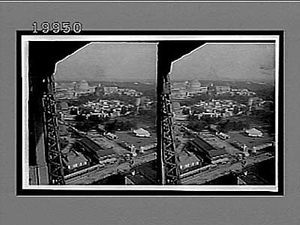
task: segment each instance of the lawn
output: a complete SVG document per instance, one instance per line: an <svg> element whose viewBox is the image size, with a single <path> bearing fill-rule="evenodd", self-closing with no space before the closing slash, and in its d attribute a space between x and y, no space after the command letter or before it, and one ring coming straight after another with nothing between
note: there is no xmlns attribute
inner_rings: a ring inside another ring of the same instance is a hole
<svg viewBox="0 0 300 225"><path fill-rule="evenodd" d="M122 141L126 142L130 144L132 144L138 148L142 146L144 146L157 142L157 138L155 133L151 133L151 135L149 138L143 137L136 137L134 133L131 132L119 131L115 133L118 137L117 142L122 142Z"/></svg>
<svg viewBox="0 0 300 225"><path fill-rule="evenodd" d="M230 142L237 141L243 144L245 144L249 147L251 147L267 143L274 141L274 138L270 137L269 135L264 133L263 137L250 137L245 134L242 132L228 132L228 133L230 136Z"/></svg>

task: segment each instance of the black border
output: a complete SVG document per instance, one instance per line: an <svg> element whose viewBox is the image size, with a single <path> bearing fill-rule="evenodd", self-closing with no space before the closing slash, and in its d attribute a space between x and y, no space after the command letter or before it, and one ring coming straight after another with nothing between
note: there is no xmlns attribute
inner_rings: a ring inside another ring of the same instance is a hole
<svg viewBox="0 0 300 225"><path fill-rule="evenodd" d="M22 105L22 79L21 75L22 71L21 50L21 37L25 35L67 35L61 32L57 33L50 33L46 34L41 32L35 34L31 31L27 30L18 30L16 33L16 107L17 110L16 115L16 130L17 128L16 137L16 196L23 196L102 196L154 196L185 196L187 197L200 196L284 196L284 110L284 30L196 30L125 30L112 30L90 31L83 31L79 33L70 32L68 35L139 35L210 35L279 35L279 70L278 99L278 107L277 105L278 114L278 192L264 191L195 191L149 190L57 190L35 189L23 189L22 186ZM157 79L157 87L160 86L161 79ZM223 41L210 41L213 42L225 42ZM157 96L160 93L158 88ZM241 42L250 42L248 41L238 41ZM265 41L257 41L261 42Z"/></svg>

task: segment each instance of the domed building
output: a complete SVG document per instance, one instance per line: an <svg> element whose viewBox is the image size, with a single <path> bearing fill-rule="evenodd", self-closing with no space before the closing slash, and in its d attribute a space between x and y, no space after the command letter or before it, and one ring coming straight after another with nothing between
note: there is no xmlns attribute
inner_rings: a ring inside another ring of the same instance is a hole
<svg viewBox="0 0 300 225"><path fill-rule="evenodd" d="M194 80L190 82L188 90L189 94L190 95L197 94L201 92L201 84L198 80Z"/></svg>
<svg viewBox="0 0 300 225"><path fill-rule="evenodd" d="M80 82L75 84L75 88L74 86L75 91L84 92L88 91L90 88L90 87L86 80L81 80Z"/></svg>

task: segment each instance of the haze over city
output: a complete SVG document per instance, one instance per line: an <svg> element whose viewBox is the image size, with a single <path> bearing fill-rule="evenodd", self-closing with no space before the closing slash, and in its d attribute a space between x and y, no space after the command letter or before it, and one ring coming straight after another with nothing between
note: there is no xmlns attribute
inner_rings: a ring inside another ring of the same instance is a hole
<svg viewBox="0 0 300 225"><path fill-rule="evenodd" d="M236 44L220 43L218 44L207 44L197 49L189 54L174 62L171 74L171 80L191 80L195 79L204 80L249 80L273 82L275 77L275 44ZM56 75L55 73L56 80L79 80L84 79L92 81L136 81L155 80L156 76L157 52L157 43L112 43L92 43L57 64Z"/></svg>
<svg viewBox="0 0 300 225"><path fill-rule="evenodd" d="M274 81L275 73L275 44L230 44L207 44L199 48L190 54L187 55L175 62L174 61L171 76L171 80L191 80L195 79L212 80L251 80Z"/></svg>
<svg viewBox="0 0 300 225"><path fill-rule="evenodd" d="M84 79L90 81L131 81L156 80L156 56L157 48L155 43L118 43L114 42L104 43L98 42L100 43L92 43L57 64L56 72L55 76L56 80L80 80Z"/></svg>

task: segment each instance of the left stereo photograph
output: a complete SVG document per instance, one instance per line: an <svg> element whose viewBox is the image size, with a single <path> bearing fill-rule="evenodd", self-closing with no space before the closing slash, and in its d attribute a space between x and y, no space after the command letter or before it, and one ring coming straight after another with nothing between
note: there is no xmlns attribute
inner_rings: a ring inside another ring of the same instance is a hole
<svg viewBox="0 0 300 225"><path fill-rule="evenodd" d="M22 126L20 140L22 147L22 152L18 152L18 159L22 165L19 169L19 184L23 190L69 190L75 187L97 186L97 190L101 189L106 190L113 187L119 191L121 185L140 183L144 185L157 185L156 163L157 151L157 106L157 87L156 83L157 55L157 43L134 40L118 36L87 36L75 35L58 36L20 35L18 48L21 52L18 59L20 64L19 73L22 76L17 88L23 90L17 94L22 103L21 114Z"/></svg>

